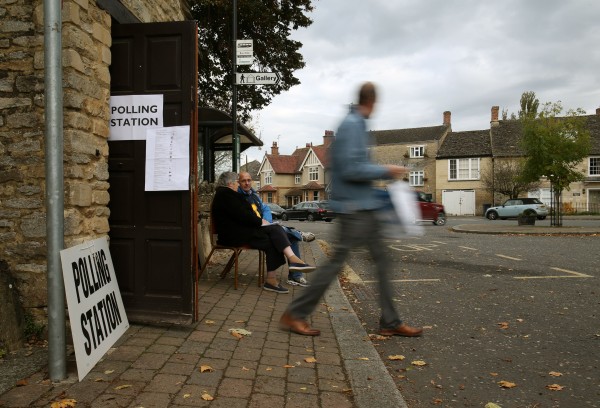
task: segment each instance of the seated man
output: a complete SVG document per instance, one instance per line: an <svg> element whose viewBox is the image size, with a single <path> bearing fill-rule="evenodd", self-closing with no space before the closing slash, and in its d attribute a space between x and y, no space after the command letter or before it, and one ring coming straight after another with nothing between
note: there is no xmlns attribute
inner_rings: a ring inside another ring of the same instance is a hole
<svg viewBox="0 0 600 408"><path fill-rule="evenodd" d="M276 270L288 260L290 270L303 271L309 272L315 270L314 266L308 265L295 255L291 248L291 244L286 234L279 225L273 225L263 220L257 216L252 207L237 191L238 185L238 175L233 172L225 172L219 177L212 205L212 215L218 237L218 243L225 245L234 246L248 245L253 248L263 250L266 256L267 271L263 289L279 293L286 293L290 292L277 281Z"/></svg>
<svg viewBox="0 0 600 408"><path fill-rule="evenodd" d="M256 191L252 187L252 178L249 172L240 172L239 177L239 185L238 190L253 207L260 217L270 223L273 222L271 210L267 205L263 203ZM288 227L282 226L288 237L291 243L291 247L295 255L300 257L300 252L298 242L302 240L309 242L315 239L314 234L300 231ZM288 276L287 284L305 287L309 285L302 272L296 271L290 269Z"/></svg>

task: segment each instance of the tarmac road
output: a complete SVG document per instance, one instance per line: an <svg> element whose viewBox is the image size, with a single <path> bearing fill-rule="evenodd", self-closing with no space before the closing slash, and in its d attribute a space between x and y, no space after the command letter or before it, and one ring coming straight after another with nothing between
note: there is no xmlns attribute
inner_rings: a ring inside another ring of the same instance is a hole
<svg viewBox="0 0 600 408"><path fill-rule="evenodd" d="M491 401L502 407L600 407L600 267L598 221L582 228L596 229L596 235L576 235L572 232L561 236L525 235L518 231L498 231L506 235L490 234L491 229L515 226L516 221L496 223L481 219L469 219L461 228L478 234L460 234L447 227L425 226L426 236L398 241L389 240L389 252L398 264L394 283L399 310L408 324L423 325L427 330L422 338L397 338L374 341L376 348L410 408L438 406L449 407L482 407ZM376 284L367 252L359 249L348 262L356 275L343 284L345 293L368 333L376 333L379 314ZM462 220L452 219L448 222L455 228ZM391 360L388 356L403 356L404 360ZM425 362L423 366L412 364L419 361Z"/></svg>

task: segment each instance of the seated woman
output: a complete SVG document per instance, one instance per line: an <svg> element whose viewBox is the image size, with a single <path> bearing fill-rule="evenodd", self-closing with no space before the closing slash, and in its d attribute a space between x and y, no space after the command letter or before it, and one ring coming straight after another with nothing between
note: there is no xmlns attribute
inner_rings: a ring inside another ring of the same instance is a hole
<svg viewBox="0 0 600 408"><path fill-rule="evenodd" d="M220 175L212 204L212 216L216 229L219 244L233 246L247 245L253 248L263 250L266 256L267 272L263 289L279 293L289 293L288 289L282 286L276 278L276 270L288 260L290 270L309 272L315 270L314 266L308 265L295 255L291 248L291 244L284 230L278 225L269 223L261 219L242 195L237 192L238 186L238 174L233 172L225 172Z"/></svg>

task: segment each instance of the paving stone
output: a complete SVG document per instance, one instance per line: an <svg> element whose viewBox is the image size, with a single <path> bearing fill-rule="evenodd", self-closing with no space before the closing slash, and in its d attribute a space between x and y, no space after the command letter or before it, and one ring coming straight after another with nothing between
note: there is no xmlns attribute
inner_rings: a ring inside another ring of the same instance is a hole
<svg viewBox="0 0 600 408"><path fill-rule="evenodd" d="M218 396L241 398L249 398L252 393L252 387L253 381L244 379L232 378L224 378L220 384L217 391Z"/></svg>
<svg viewBox="0 0 600 408"><path fill-rule="evenodd" d="M137 360L132 363L132 367L136 368L147 369L152 369L156 370L161 368L169 358L171 356L166 354L150 353L143 353Z"/></svg>
<svg viewBox="0 0 600 408"><path fill-rule="evenodd" d="M171 398L169 394L157 392L151 392L146 391L136 396L131 406L135 407L154 408L162 408L170 406Z"/></svg>
<svg viewBox="0 0 600 408"><path fill-rule="evenodd" d="M272 395L262 394L256 393L258 394L253 394L248 407L251 408L277 407L283 407L285 403L285 400L283 396L278 396Z"/></svg>
<svg viewBox="0 0 600 408"><path fill-rule="evenodd" d="M256 380L255 381L253 392L258 393L280 395L284 395L286 390L286 384L284 378L278 378L261 375L262 376L255 376Z"/></svg>

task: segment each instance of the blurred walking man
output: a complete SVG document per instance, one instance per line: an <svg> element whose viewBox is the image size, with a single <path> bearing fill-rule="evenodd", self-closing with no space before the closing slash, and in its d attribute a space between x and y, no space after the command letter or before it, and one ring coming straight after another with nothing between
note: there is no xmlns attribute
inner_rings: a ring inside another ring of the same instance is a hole
<svg viewBox="0 0 600 408"><path fill-rule="evenodd" d="M302 291L299 297L295 298L281 317L280 322L281 327L301 335L316 336L321 332L311 327L306 319L314 310L329 286L337 276L351 249L362 245L367 246L375 263L379 284L381 314L379 334L387 336L397 335L413 337L422 335L422 329L408 326L401 321L394 305L392 287L389 281L389 274L393 267L392 263L386 252L376 211L384 206L372 185L373 180L400 178L407 172L405 167L393 165L378 165L370 161L368 150L369 138L366 121L374 110L376 99L376 90L374 84L367 82L360 87L358 98L358 105L353 105L338 129L335 140L330 149L330 157L332 177L331 186L332 192L331 205L339 215L336 221L337 227L337 239L334 245L334 254L330 261L315 272L310 289Z"/></svg>

